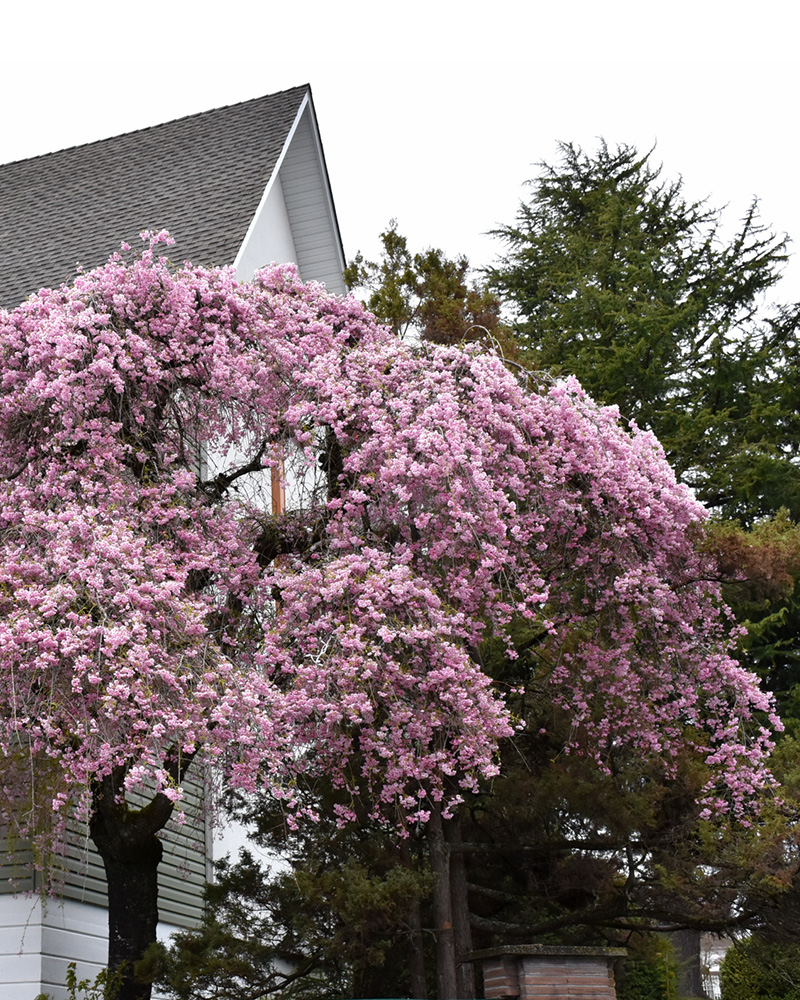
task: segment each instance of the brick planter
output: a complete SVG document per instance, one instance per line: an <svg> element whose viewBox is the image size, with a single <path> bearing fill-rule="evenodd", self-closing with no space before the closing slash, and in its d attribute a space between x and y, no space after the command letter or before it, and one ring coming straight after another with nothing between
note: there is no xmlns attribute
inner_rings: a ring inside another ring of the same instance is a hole
<svg viewBox="0 0 800 1000"><path fill-rule="evenodd" d="M467 959L483 963L484 997L488 1000L500 1000L504 998L518 998L522 1000L616 1000L613 970L613 959L626 955L625 949L534 945L522 945L472 952Z"/></svg>

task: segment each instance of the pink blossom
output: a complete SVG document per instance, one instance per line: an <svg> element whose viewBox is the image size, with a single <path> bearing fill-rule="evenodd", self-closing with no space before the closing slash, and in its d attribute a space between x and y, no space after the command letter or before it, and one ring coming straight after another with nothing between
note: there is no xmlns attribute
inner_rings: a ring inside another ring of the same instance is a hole
<svg viewBox="0 0 800 1000"><path fill-rule="evenodd" d="M150 783L177 802L182 790L166 781L165 761L177 754L195 754L245 790L265 784L289 811L302 809L292 788L297 773L324 768L342 788L368 787L379 809L414 823L496 773L497 744L514 731L502 693L481 667L481 644L491 636L514 658L513 629L523 620L536 636L539 679L601 750L612 741L626 741L669 764L688 740L712 769L709 806L745 811L749 795L766 783L770 736L753 718L772 711L771 701L730 655L731 622L693 541L706 513L676 481L652 435L621 428L616 410L597 407L574 381L550 385L514 375L495 355L452 348L416 350L395 340L355 301L300 282L292 268L265 268L249 283L238 283L231 269L173 268L153 250L170 239L160 232L140 257L127 263L120 255L58 290L44 290L0 318L0 743L8 788L30 801L28 756L51 762L58 787L47 802L87 802L87 789L102 775L124 768L128 787ZM267 496L274 469L289 482L290 510L272 512Z"/></svg>

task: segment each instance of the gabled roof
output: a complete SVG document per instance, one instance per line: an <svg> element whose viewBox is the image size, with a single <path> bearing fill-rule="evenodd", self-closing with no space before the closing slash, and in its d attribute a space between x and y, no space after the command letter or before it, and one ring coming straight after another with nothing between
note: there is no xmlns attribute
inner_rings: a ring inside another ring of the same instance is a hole
<svg viewBox="0 0 800 1000"><path fill-rule="evenodd" d="M0 305L11 309L33 291L72 279L78 263L86 269L102 264L124 239L137 248L141 229L168 229L177 241L169 256L206 265L235 264L262 207L301 122L307 149L314 138L317 213L325 212L329 253L343 266L344 259L309 88L303 85L265 97L187 117L120 136L0 166ZM306 273L296 248L302 276L325 281L331 265L324 274ZM284 194L292 223L290 198Z"/></svg>

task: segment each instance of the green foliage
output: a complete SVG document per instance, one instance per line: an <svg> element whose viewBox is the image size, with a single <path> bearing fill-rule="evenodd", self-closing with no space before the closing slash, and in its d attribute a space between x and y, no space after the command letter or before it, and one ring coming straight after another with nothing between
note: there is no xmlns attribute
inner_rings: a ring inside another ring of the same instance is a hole
<svg viewBox="0 0 800 1000"><path fill-rule="evenodd" d="M774 801L764 800L758 827L743 827L718 816L701 821L697 801L708 777L702 761L687 757L676 761L676 773L666 779L659 766L616 748L608 756L608 772L601 772L588 754L563 752L570 719L552 715L547 733L539 732L543 718L527 711L525 728L504 751L500 776L464 819L462 835L468 844L475 948L546 939L555 943L594 944L625 940L618 935L646 927L724 929L741 920L748 924L757 913L777 908L797 869L786 839L791 832L785 812Z"/></svg>
<svg viewBox="0 0 800 1000"><path fill-rule="evenodd" d="M704 544L716 558L724 583L723 596L747 631L742 647L742 654L749 667L756 671L776 697L780 714L786 719L800 716L800 650L797 643L800 620L800 526L791 521L785 509L779 509L774 517L758 522L747 532L734 522L723 522L710 525Z"/></svg>
<svg viewBox="0 0 800 1000"><path fill-rule="evenodd" d="M514 349L500 320L500 303L498 298L471 275L468 259L463 255L453 259L447 258L441 250L432 248L412 255L408 248L407 239L398 232L396 220L391 220L390 225L380 236L383 249L380 262L366 261L360 252L347 266L344 276L349 290L360 289L367 293L365 303L372 313L401 337L411 334L433 343L450 344L493 338L507 352Z"/></svg>
<svg viewBox="0 0 800 1000"><path fill-rule="evenodd" d="M68 1000L113 1000L118 994L122 979L122 975L120 969L110 975L108 969L102 969L93 980L87 979L78 980L76 962L70 962L67 967L65 984L68 992ZM40 993L33 1000L52 1000L51 994Z"/></svg>
<svg viewBox="0 0 800 1000"><path fill-rule="evenodd" d="M797 353L798 306L762 313L762 297L778 282L787 254L787 238L776 237L760 223L754 202L731 239L723 238L719 213L703 203L685 201L681 181L664 182L659 168L627 144L611 149L603 142L593 157L571 144L561 144L559 165L543 164L529 203L521 205L516 224L495 231L508 247L497 266L488 271L490 284L513 310L515 335L528 360L557 374L575 374L593 398L619 406L622 416L656 432L676 470L703 501L726 516L749 522L784 505L795 519L800 515L800 469L793 463L800 439L790 361Z"/></svg>
<svg viewBox="0 0 800 1000"><path fill-rule="evenodd" d="M630 954L620 965L616 978L617 1000L677 1000L677 979L675 959L671 945L665 938L655 935L638 935L629 944Z"/></svg>
<svg viewBox="0 0 800 1000"><path fill-rule="evenodd" d="M284 848L293 868L274 871L259 865L248 851L243 851L237 863L220 862L215 883L207 887L207 913L201 928L176 935L169 950L160 945L150 949L147 970L167 994L179 1000L245 1000L254 996L284 1000L331 1000L345 996L396 996L407 979L407 916L409 907L429 892L430 878L399 862L397 850L388 849L380 831L369 836L365 830L339 831L324 819L314 831L292 832L272 822L277 817L265 809L257 811L264 829L258 842Z"/></svg>
<svg viewBox="0 0 800 1000"><path fill-rule="evenodd" d="M775 945L755 935L745 941L737 944L728 951L722 964L721 973L722 1000L800 1000L800 946Z"/></svg>

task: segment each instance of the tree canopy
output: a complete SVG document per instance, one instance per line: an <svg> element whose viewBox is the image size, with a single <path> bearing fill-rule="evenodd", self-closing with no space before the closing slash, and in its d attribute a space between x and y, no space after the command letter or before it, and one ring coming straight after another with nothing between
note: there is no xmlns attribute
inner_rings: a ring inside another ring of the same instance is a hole
<svg viewBox="0 0 800 1000"><path fill-rule="evenodd" d="M754 201L733 236L726 237L719 212L704 202L686 201L682 180L666 181L651 157L626 144L611 148L603 141L593 155L568 142L560 145L560 163L542 163L528 202L522 204L515 223L496 230L507 251L487 273L491 284L513 311L515 334L531 361L558 374L574 374L596 400L618 405L623 416L656 433L677 473L708 506L747 523L784 505L796 519L800 514L800 475L796 463L798 434L793 378L785 362L795 356L799 307L765 308L764 297L779 281L789 242L762 225Z"/></svg>
<svg viewBox="0 0 800 1000"><path fill-rule="evenodd" d="M73 805L85 813L109 875L112 967L134 962L155 932L152 906L148 928L127 929L116 897L152 894L160 851L155 836L181 798L181 780L194 761L206 761L240 789L266 788L295 822L314 817L297 791L296 776L323 772L340 792L338 819L353 820L360 797L400 827L445 819L460 797L497 772L496 744L514 731L503 691L483 668L487 648L514 662L518 629L524 628L538 683L570 718L575 741L600 762L621 742L662 760L668 773L685 747L694 747L710 770L699 793L707 810L745 812L767 775L769 699L729 654L730 624L707 559L693 544L706 513L674 476L653 436L620 427L615 410L597 406L574 381L554 382L512 372L492 352L405 345L355 302L300 283L292 268L268 268L241 284L230 269L174 268L156 252L167 234L157 234L140 257L113 256L106 265L0 315L0 611L0 725L5 819L34 836ZM274 477L284 480L289 499L286 511L265 501ZM148 996L148 988L127 977L122 998ZM136 789L151 796L141 809L125 799Z"/></svg>
<svg viewBox="0 0 800 1000"><path fill-rule="evenodd" d="M439 344L457 344L494 339L506 350L514 350L500 317L501 305L499 298L473 276L467 256L448 258L440 249L431 247L416 253L409 251L407 238L398 231L396 220L391 220L389 226L380 235L382 250L380 261L367 261L359 251L346 268L344 276L349 290L366 290L365 305L376 318L387 325L401 339L409 336Z"/></svg>

